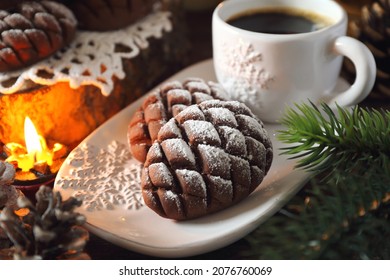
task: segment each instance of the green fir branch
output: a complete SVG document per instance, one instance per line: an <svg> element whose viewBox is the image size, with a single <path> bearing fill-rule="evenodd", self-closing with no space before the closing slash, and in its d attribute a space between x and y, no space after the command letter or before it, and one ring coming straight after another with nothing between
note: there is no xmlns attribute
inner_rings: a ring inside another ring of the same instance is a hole
<svg viewBox="0 0 390 280"><path fill-rule="evenodd" d="M389 166L390 144L390 111L379 111L374 109L366 110L357 106L352 111L338 106L336 114L327 104L322 104L320 108L312 104L304 104L296 105L296 109L290 108L281 122L287 129L279 131L278 139L291 146L282 148L282 153L298 159L297 167L320 172L327 170L338 169L343 169L347 172L354 171L356 167L365 168L372 164L379 164L383 166Z"/></svg>
<svg viewBox="0 0 390 280"><path fill-rule="evenodd" d="M282 123L287 128L279 132L278 138L288 145L281 152L299 160L296 167L316 171L316 176L277 214L246 237L249 248L242 257L262 259L390 259L390 138L390 112L364 109L356 107L351 110L338 107L335 113L325 104L318 107L313 104L303 104L289 110Z"/></svg>
<svg viewBox="0 0 390 280"><path fill-rule="evenodd" d="M390 223L389 219L390 209L390 189L389 178L375 167L364 174L348 174L342 171L335 171L336 175L330 177L325 185L322 180L313 179L310 185L306 187L286 206L277 214L245 238L250 243L250 249L245 252L244 257L262 259L390 259Z"/></svg>

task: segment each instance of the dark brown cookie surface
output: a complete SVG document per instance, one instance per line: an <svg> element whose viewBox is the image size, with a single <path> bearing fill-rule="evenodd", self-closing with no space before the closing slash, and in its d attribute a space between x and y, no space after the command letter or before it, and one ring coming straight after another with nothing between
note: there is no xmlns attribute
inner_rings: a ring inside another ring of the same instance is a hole
<svg viewBox="0 0 390 280"><path fill-rule="evenodd" d="M0 71L10 71L26 67L51 55L72 41L76 31L77 22L72 12L62 4L51 1L16 1L14 5L4 5L4 9L0 10Z"/></svg>
<svg viewBox="0 0 390 280"><path fill-rule="evenodd" d="M263 125L250 111L244 104L234 101L209 100L197 105L189 106L167 122L159 131L157 141L153 143L147 155L142 176L142 190L144 201L150 208L163 217L178 220L184 220L198 217L224 209L240 201L249 195L262 181L271 166L273 154L271 142Z"/></svg>
<svg viewBox="0 0 390 280"><path fill-rule="evenodd" d="M225 92L218 83L208 82L198 78L190 78L182 83L178 81L174 81L163 84L159 89L146 98L141 107L134 115L129 124L127 133L131 152L136 159L142 162L145 161L147 152L155 140L160 129L170 118L177 115L185 108L193 104L198 104L206 100L218 99L219 100L226 100L227 96Z"/></svg>

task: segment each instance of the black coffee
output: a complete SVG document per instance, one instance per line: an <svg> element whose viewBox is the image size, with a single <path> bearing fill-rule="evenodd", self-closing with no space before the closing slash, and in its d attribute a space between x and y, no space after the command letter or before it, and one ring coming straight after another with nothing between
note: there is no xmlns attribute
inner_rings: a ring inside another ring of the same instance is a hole
<svg viewBox="0 0 390 280"><path fill-rule="evenodd" d="M268 9L255 10L242 13L232 17L226 21L236 27L250 31L262 33L281 34L293 34L310 32L318 30L327 26L330 24L330 19L321 16L313 13L291 8L286 9L284 8L266 8Z"/></svg>

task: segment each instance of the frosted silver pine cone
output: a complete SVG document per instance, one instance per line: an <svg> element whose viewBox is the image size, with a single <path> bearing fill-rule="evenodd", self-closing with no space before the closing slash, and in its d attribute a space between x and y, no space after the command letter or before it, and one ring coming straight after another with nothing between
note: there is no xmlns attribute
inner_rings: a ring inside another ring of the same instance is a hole
<svg viewBox="0 0 390 280"><path fill-rule="evenodd" d="M0 161L0 210L6 206L11 208L16 211L16 199L20 196L20 192L17 191L14 186L10 185L13 183L15 175L15 170L12 164Z"/></svg>
<svg viewBox="0 0 390 280"><path fill-rule="evenodd" d="M17 216L12 209L5 207L0 214L0 226L6 233L13 244L12 251L14 259L89 259L89 257L83 250L89 236L87 231L81 227L85 221L85 217L73 211L82 202L72 197L64 201L59 192L53 192L51 188L42 185L36 195L36 205L33 205L27 198L23 197L18 199L18 207L29 209L29 214L23 217Z"/></svg>
<svg viewBox="0 0 390 280"><path fill-rule="evenodd" d="M12 211L18 209L17 204L17 199L23 194L10 184L12 184L15 176L15 170L12 164L0 161L0 215L5 206ZM9 259L10 253L7 249L12 245L10 240L9 240L5 231L0 227L0 259Z"/></svg>
<svg viewBox="0 0 390 280"><path fill-rule="evenodd" d="M374 56L377 66L377 73L376 82L373 90L369 97L380 99L390 99L390 0L378 0L369 5L364 6L361 11L361 16L359 20L352 22L350 27L351 35L363 42L370 49ZM351 82L353 82L355 71L354 67L350 61L345 61L345 68Z"/></svg>

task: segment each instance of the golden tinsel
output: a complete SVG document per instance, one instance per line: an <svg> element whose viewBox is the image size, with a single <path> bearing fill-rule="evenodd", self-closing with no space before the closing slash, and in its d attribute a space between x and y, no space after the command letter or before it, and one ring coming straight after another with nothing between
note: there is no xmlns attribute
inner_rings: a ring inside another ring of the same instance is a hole
<svg viewBox="0 0 390 280"><path fill-rule="evenodd" d="M350 23L350 29L351 35L361 41L370 49L374 56L377 66L377 76L373 91L369 96L369 98L382 99L390 99L390 0L379 0L364 6L361 10L361 18ZM353 64L348 60L346 60L345 65L347 76L352 83L355 76L355 70Z"/></svg>

